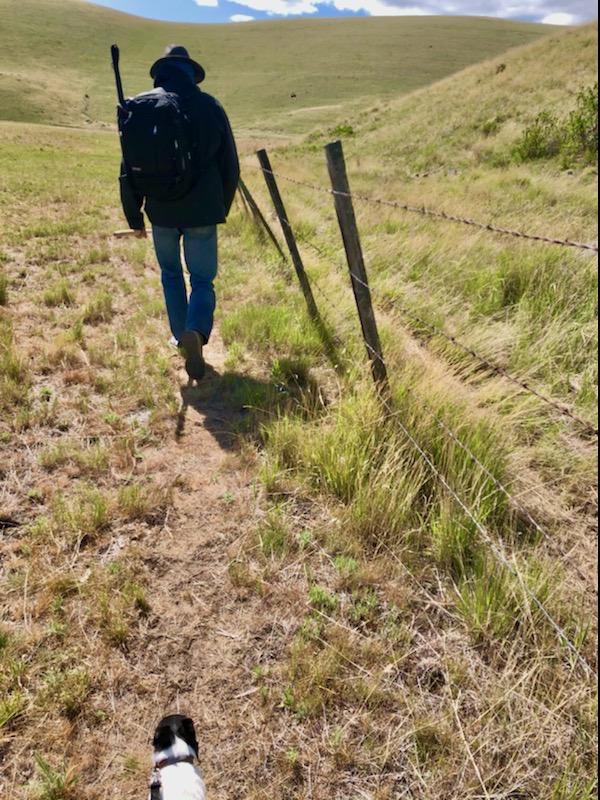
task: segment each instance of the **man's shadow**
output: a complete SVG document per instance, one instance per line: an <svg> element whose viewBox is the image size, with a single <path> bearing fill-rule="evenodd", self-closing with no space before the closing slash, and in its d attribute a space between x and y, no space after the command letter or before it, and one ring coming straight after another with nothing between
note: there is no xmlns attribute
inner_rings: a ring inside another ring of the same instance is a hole
<svg viewBox="0 0 600 800"><path fill-rule="evenodd" d="M181 387L181 403L176 422L175 438L180 441L189 425L188 412L191 407L200 415L204 428L210 432L221 447L226 450L234 450L239 433L250 426L253 413L267 412L276 400L277 388L271 383L258 380L245 375L230 371L220 373L207 363L205 374L201 381L189 383Z"/></svg>

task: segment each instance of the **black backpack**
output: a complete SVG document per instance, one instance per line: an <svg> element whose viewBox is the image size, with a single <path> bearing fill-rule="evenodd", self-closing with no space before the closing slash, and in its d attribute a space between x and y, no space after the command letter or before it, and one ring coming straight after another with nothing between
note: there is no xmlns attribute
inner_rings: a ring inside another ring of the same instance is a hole
<svg viewBox="0 0 600 800"><path fill-rule="evenodd" d="M192 123L183 106L182 101L178 94L158 88L125 100L119 69L119 49L113 44L111 51L119 101L117 108L117 121L126 172L135 190L146 197L157 200L176 200L186 195L194 185L193 153L195 149Z"/></svg>

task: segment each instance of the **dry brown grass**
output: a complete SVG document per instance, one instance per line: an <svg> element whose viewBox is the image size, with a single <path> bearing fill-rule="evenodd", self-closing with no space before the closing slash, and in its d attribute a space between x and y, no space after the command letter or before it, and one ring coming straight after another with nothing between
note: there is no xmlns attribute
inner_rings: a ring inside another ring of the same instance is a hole
<svg viewBox="0 0 600 800"><path fill-rule="evenodd" d="M392 431L388 451L367 400L368 388L350 368L350 398L307 420L288 418L267 424L266 460L260 473L278 522L232 562L244 591L279 593L281 606L288 605L293 577L305 602L305 621L289 640L286 658L261 669L262 692L275 691L300 729L282 740L278 764L286 764L297 797L499 797L590 798L595 796L595 681L557 661L557 638L542 633L537 611L491 559L465 579L464 565L455 560L456 508L447 497L438 520L425 503L419 519L410 519L401 501L412 494L412 511L423 493L435 496ZM406 298L413 309L590 418L595 414L595 259L539 249L359 203L357 212L384 340L384 351L405 421L434 450L437 465L465 492L473 491L474 469L425 432L428 405L446 415L493 472L501 465L502 479L550 534L552 547L531 539L497 507L486 518L509 543L525 581L565 624L595 670L595 443L569 422L502 380L480 372L441 341L430 340L393 309L393 297ZM594 81L594 26L508 56L501 78L490 63L368 115L348 119L356 133L345 141L353 189L369 194L437 207L510 226L593 241L597 237L593 173L588 167L566 172L556 163L522 165L511 162L510 147L528 119L547 106L553 108L577 91L573 75L583 85ZM363 365L355 317L330 199L281 179L280 184L322 312L340 340L342 360ZM266 318L252 298L226 319L226 333L273 363L283 345L293 357L311 359L314 342L293 319L298 303L285 285L264 281L259 296L282 309ZM305 144L280 149L271 156L276 173L328 186L321 146L327 139L321 131ZM478 117L495 113L499 107L505 116L500 136L483 144ZM270 204L249 157L245 177L266 209ZM316 499L322 518L312 528L302 506ZM385 645L390 618L400 629L397 642ZM534 277L537 290L511 292ZM495 304L494 291L506 292L506 303ZM564 347L575 330L579 345ZM557 289L551 302L544 287ZM272 787L254 797L273 796ZM426 180L410 174L425 169Z"/></svg>
<svg viewBox="0 0 600 800"><path fill-rule="evenodd" d="M527 597L472 541L458 541L465 525L393 427L384 428L363 374L363 358L345 272L334 273L328 261L341 259L331 208L308 194L286 191L286 200L303 236L315 239L327 258L303 246L310 272L336 301L330 306L318 295L336 333L342 374L328 364L321 339L307 323L293 277L259 241L237 209L222 240L221 326L230 346L225 354L218 337L209 351L215 368L201 388L179 394L180 364L168 349L154 261L145 243L113 242L116 145L100 134L2 125L0 266L8 281L0 319L0 493L2 626L0 630L0 790L11 800L133 799L145 791L152 726L163 711L181 708L196 718L210 797L255 800L525 799L589 800L596 795L595 685L568 658ZM579 563L586 581L594 558L587 540L594 497L589 494L590 443L497 380L476 374L435 343L426 344L388 309L381 311L386 356L398 377L397 396L405 418L428 445L438 445L439 460L505 541L521 571L595 667L595 625L587 609L590 591L513 520L502 502L478 503L487 483L452 449L439 444L417 398L451 412L461 431ZM492 316L489 335L471 325L469 288L449 278L503 255L520 263L532 251L518 246L361 209L359 218L371 273L382 291L410 284L410 297L424 298L419 269L425 269L431 297L458 332L505 358L514 352L525 319ZM534 226L551 195L552 221L579 238L591 235L587 176L569 176L533 169L532 192L517 221ZM523 170L510 167L506 174L483 171L473 195L444 176L431 190L411 183L414 198L479 203L482 215L503 185L514 204ZM358 162L357 185L368 191L379 179L382 142ZM276 156L299 177L315 178L309 149ZM563 327L544 338L551 368ZM518 368L531 368L532 347L524 342ZM565 263L585 277L590 263L573 257ZM466 571L455 554L478 556ZM385 271L401 249L401 272ZM52 173L43 153L54 148ZM391 178L385 192L400 188ZM548 366L535 377L547 381Z"/></svg>

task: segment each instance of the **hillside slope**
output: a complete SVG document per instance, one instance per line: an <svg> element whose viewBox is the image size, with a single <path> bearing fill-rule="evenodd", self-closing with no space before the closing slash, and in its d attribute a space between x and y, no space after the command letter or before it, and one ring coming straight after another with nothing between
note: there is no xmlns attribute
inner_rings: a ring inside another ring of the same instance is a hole
<svg viewBox="0 0 600 800"><path fill-rule="evenodd" d="M512 603L526 585L577 638L595 671L597 560L596 421L597 415L597 254L527 241L362 200L354 204L399 424L386 427L369 401L369 370L360 373L364 353L322 147L336 136L343 137L351 188L357 195L441 211L526 232L586 242L597 242L597 154L524 156L518 145L542 112L564 123L580 107L579 94L595 99L597 26L590 25L517 49L402 98L341 116L333 130L316 130L301 144L271 150L271 160L325 325L352 377L339 402L301 417L266 424L266 461L261 472L274 514L281 514L292 532L304 523L303 504L315 503L325 518L303 555L293 551L293 532L280 549L277 570L270 563L269 582L283 584L299 559L309 577L313 610L272 670L296 719L305 719L285 743L298 748L301 765L331 779L330 797L349 797L357 783L366 797L464 798L506 797L591 800L596 797L596 725L559 707L560 698L579 696L582 709L595 706L595 680L559 666L562 645L536 638L545 626L539 618L528 631L529 599L518 610ZM243 263L230 278L238 305L227 315L223 329L226 344L262 358L278 373L291 361L309 393L318 347L297 318L303 302L296 287ZM418 653L413 661L403 645L396 658L368 651L386 642L385 614L398 606L413 598L416 618L408 637ZM521 576L518 589L455 498L454 490L493 540L504 548ZM485 359L587 421L583 426L485 364ZM264 208L271 208L254 156L244 160L244 175ZM386 709L385 670L397 681ZM250 544L245 551L249 572L260 562ZM332 649L342 662L351 652L352 667L333 663ZM369 685L359 700L353 693L361 680ZM463 650L457 629L471 644ZM446 614L462 619L456 628Z"/></svg>
<svg viewBox="0 0 600 800"><path fill-rule="evenodd" d="M512 50L499 59L487 60L414 93L409 97L397 98L385 106L374 119L355 118L356 136L348 143L354 151L372 155L385 154L385 164L399 171L421 172L442 167L466 168L484 164L501 168L507 165L510 159L509 151L525 128L541 112L555 113L565 118L575 106L577 94L597 81L598 71L597 55L598 35L597 22L568 31L557 31L532 44Z"/></svg>
<svg viewBox="0 0 600 800"><path fill-rule="evenodd" d="M11 23L0 28L0 118L77 125L114 119L114 89L107 48L115 41L122 47L125 88L130 94L148 87L148 68L170 41L183 41L207 68L206 90L217 95L226 105L235 123L270 125L274 114L317 106L335 105L368 95L395 95L435 81L468 65L545 34L548 26L479 18L425 18L302 20L253 23L242 26L166 24L137 18L77 0L0 0L0 15Z"/></svg>
<svg viewBox="0 0 600 800"><path fill-rule="evenodd" d="M420 208L424 207L520 231L582 242L597 242L597 162L559 154L546 158L523 158L518 146L542 112L564 122L577 107L582 89L597 97L597 28L596 24L560 33L478 65L397 100L371 107L368 114L341 116L334 131L314 132L301 144L279 148L270 154L276 173L326 189L329 184L323 146L335 135L342 135L352 190L359 194ZM389 314L394 299L431 324L445 328L492 361L506 367L591 420L596 420L596 261L590 254L567 248L545 247L381 205L359 202L357 216L376 295ZM280 184L293 221L330 260L344 263L329 196L281 179ZM390 339L399 321L427 342L457 371L479 384L481 375L470 359L405 315L391 315ZM561 440L565 428L548 430L547 409L534 424L527 409L519 420L510 386L493 382L484 389L497 399L507 394L505 407L500 401L499 414L515 415L515 425L526 439L536 427L544 442ZM244 160L246 178L266 206L268 202L253 156ZM316 274L341 291L345 273L337 274L322 261Z"/></svg>

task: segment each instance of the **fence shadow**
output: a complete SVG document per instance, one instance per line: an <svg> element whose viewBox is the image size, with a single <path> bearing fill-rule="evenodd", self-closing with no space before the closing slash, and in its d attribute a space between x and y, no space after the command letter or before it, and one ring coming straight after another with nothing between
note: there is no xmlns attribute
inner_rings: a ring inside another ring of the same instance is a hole
<svg viewBox="0 0 600 800"><path fill-rule="evenodd" d="M318 311L312 318L312 322L317 332L326 357L333 368L338 374L342 374L346 371L338 348L339 342L332 329L327 322L323 319Z"/></svg>

